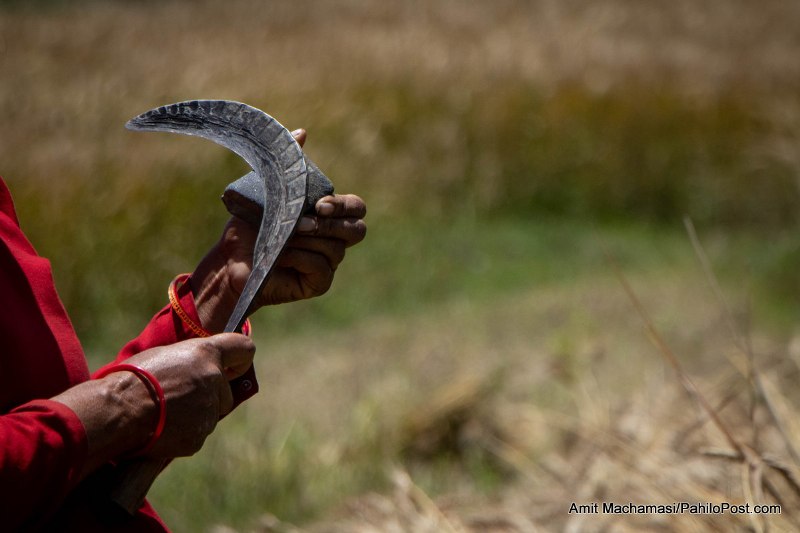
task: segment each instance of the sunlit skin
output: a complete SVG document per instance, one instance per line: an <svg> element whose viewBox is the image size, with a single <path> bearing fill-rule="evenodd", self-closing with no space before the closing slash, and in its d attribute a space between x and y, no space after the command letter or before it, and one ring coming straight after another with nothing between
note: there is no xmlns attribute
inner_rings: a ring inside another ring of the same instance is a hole
<svg viewBox="0 0 800 533"><path fill-rule="evenodd" d="M233 403L229 381L245 373L252 363L256 347L248 337L234 333L221 333L207 338L190 340L145 351L125 361L147 370L158 379L165 392L167 417L163 435L148 454L152 457L176 457L190 455L198 451L221 417L232 409ZM332 195L320 199L315 206L316 215L303 217L256 302L255 308L319 296L330 288L336 269L344 258L346 249L361 241L366 233L364 200L354 195ZM78 415L86 431L89 445L88 456L80 474L84 477L109 461L142 446L148 439L157 421L158 410L146 386L130 372L122 371L72 387L53 399L67 405ZM222 332L250 273L257 230L234 216L227 222L220 239L202 260L192 275L191 284L198 313L204 328L213 333ZM292 132L301 147L305 142L306 133L303 129Z"/></svg>

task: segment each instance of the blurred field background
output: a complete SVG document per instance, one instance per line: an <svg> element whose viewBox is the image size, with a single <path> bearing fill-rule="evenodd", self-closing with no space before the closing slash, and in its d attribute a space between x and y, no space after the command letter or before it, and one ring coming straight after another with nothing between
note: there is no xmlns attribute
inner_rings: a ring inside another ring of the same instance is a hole
<svg viewBox="0 0 800 533"><path fill-rule="evenodd" d="M217 237L227 216L218 198L225 184L247 170L237 157L202 140L124 131L125 120L152 107L185 99L224 98L245 101L310 134L306 150L343 192L357 192L369 205L367 241L350 252L330 293L314 301L264 310L254 319L262 392L223 422L198 456L173 463L151 492L151 499L175 531L602 531L793 530L800 526L798 373L800 362L800 4L786 0L734 1L533 0L380 2L376 0L268 2L253 0L160 1L21 1L0 3L0 172L13 192L23 227L42 254L52 259L57 284L94 368L109 358L165 303L166 286L176 273L190 271ZM782 503L780 516L580 516L567 514L572 501ZM663 361L606 256L607 251L712 408L705 411L684 392L674 370ZM716 294L681 221L692 219L721 289Z"/></svg>

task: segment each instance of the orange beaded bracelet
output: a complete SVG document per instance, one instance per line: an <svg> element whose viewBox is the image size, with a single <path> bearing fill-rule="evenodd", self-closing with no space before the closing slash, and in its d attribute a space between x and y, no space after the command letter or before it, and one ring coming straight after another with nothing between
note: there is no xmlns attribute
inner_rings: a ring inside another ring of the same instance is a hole
<svg viewBox="0 0 800 533"><path fill-rule="evenodd" d="M179 274L170 284L168 290L168 295L171 307L178 316L187 327L191 331L198 337L210 337L212 334L193 320L183 308L177 294L179 289L189 278L191 274ZM252 328L249 318L242 326L242 333L247 336L251 336Z"/></svg>

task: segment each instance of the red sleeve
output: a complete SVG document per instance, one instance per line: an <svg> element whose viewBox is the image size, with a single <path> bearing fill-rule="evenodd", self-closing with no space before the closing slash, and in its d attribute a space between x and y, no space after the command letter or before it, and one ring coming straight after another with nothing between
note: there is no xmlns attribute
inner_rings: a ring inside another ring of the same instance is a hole
<svg viewBox="0 0 800 533"><path fill-rule="evenodd" d="M82 470L88 448L84 429L76 414L64 405L47 399L88 378L88 371L82 350L55 290L48 261L38 256L19 228L8 190L0 178L0 414L0 514L4 528L16 529L53 512L76 485L78 473Z"/></svg>
<svg viewBox="0 0 800 533"><path fill-rule="evenodd" d="M171 306L167 305L152 318L140 335L125 345L116 358L115 363L119 363L136 354L154 347L164 346L196 337L194 333L186 326ZM231 386L234 398L234 405L238 405L255 394L259 390L253 366L243 375L231 382ZM195 307L190 285L188 280L177 289L177 296L183 309L192 320L199 324L201 322Z"/></svg>
<svg viewBox="0 0 800 533"><path fill-rule="evenodd" d="M8 488L0 499L0 514L3 518L3 527L10 527L11 531L22 525L24 517L39 517L53 512L75 486L87 455L87 443L83 426L75 413L62 404L51 400L34 400L18 407L0 417L0 487Z"/></svg>
<svg viewBox="0 0 800 533"><path fill-rule="evenodd" d="M89 371L81 346L55 289L49 262L38 255L19 227L10 193L0 177L0 521L2 530L108 531L99 521L90 477L77 484L87 458L88 448L86 433L77 415L62 403L47 399L89 379ZM126 528L114 531L168 531L149 504L145 504Z"/></svg>

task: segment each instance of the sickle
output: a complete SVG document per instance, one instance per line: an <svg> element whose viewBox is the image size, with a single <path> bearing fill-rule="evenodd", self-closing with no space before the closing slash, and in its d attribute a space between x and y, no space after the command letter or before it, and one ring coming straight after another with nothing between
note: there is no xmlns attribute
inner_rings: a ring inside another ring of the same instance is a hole
<svg viewBox="0 0 800 533"><path fill-rule="evenodd" d="M224 331L239 331L256 296L260 291L274 265L277 258L294 230L305 205L308 179L308 165L301 149L289 131L273 118L262 111L242 103L220 100L182 102L153 109L130 120L126 125L128 129L143 131L163 131L203 137L223 146L239 155L250 165L255 175L255 185L250 190L257 194L257 185L263 184L263 196L253 198L256 202L263 198L258 236L255 243L253 269ZM228 201L229 210L234 210L243 204Z"/></svg>
<svg viewBox="0 0 800 533"><path fill-rule="evenodd" d="M238 102L219 100L202 100L176 103L148 111L130 120L125 126L131 130L172 132L206 138L235 152L249 164L253 171L228 186L222 198L229 211L259 228L253 255L253 269L224 331L240 331L255 298L262 288L305 208L312 211L318 199L333 192L333 185L305 155L289 131L273 118L262 111ZM139 508L155 478L165 466L166 460L135 460L118 467L118 474L110 494L111 499L132 515Z"/></svg>

